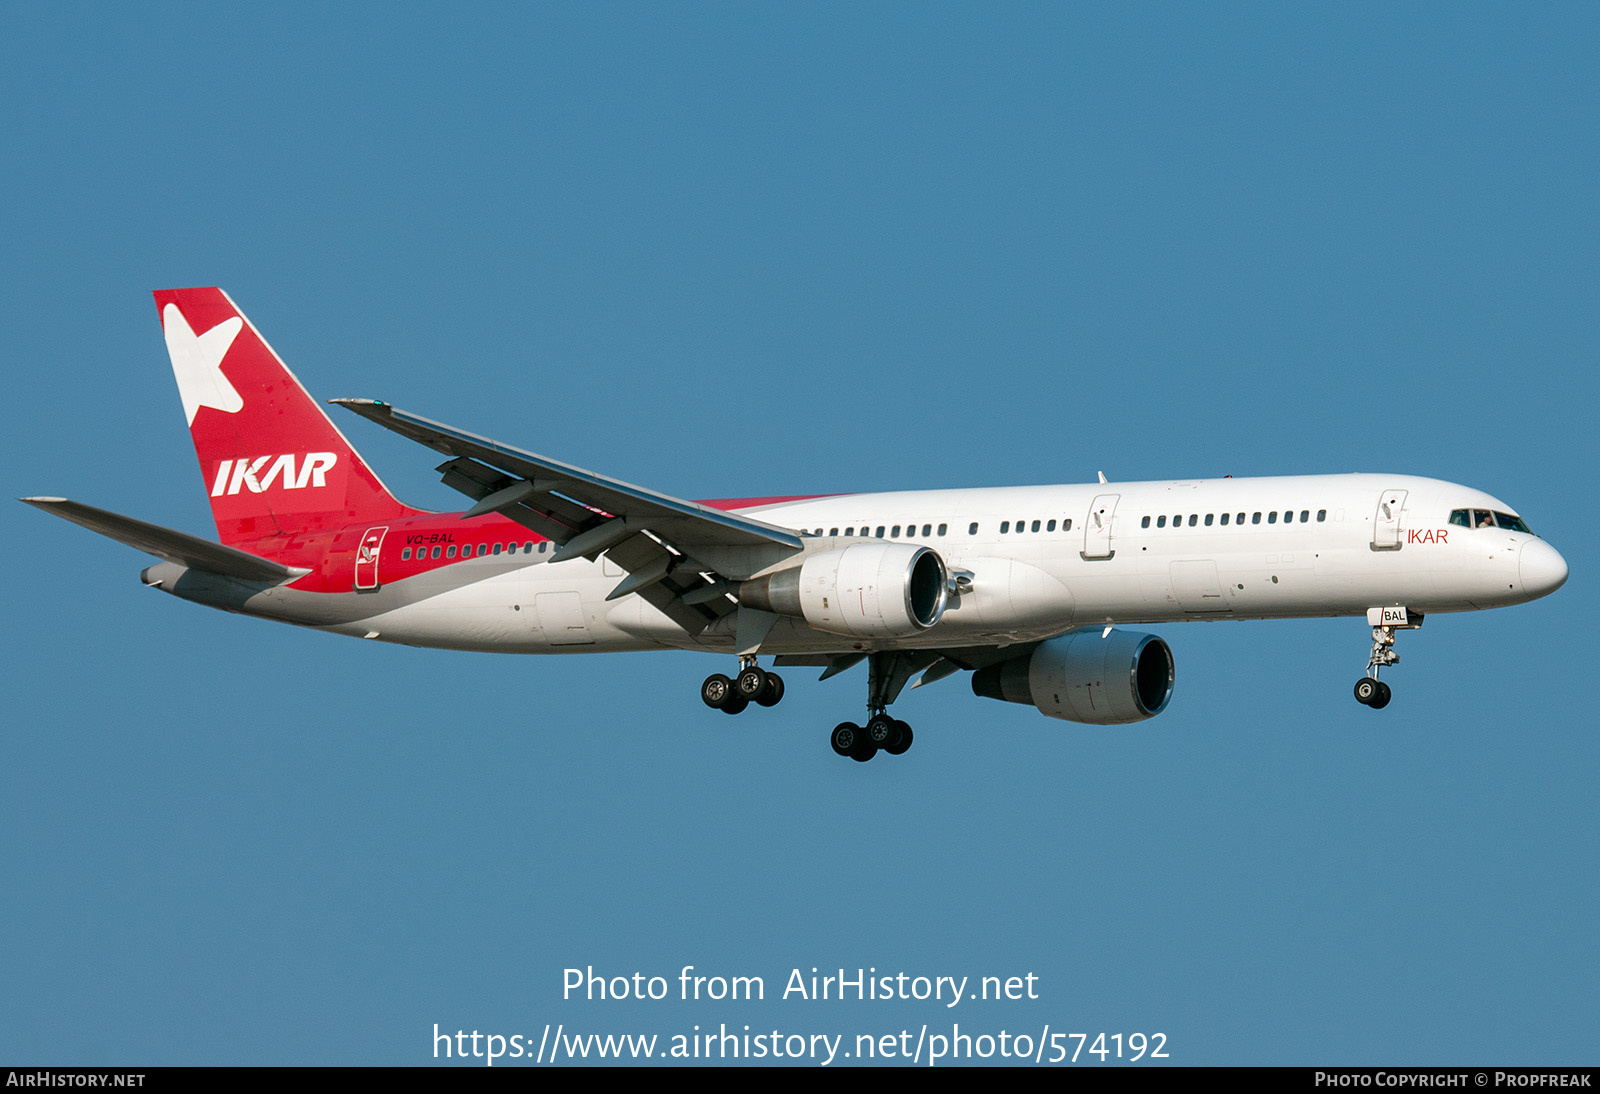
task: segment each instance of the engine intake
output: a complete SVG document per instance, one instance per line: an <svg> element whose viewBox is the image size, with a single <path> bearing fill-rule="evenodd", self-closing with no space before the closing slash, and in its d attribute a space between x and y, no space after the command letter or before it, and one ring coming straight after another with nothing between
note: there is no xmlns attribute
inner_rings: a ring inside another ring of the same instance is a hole
<svg viewBox="0 0 1600 1094"><path fill-rule="evenodd" d="M817 630L854 637L906 637L935 626L943 615L948 597L948 573L942 558L930 548L913 544L874 542L820 552L805 559L801 565L740 583L738 594L741 605L801 618Z"/></svg>
<svg viewBox="0 0 1600 1094"><path fill-rule="evenodd" d="M1169 646L1156 635L1114 630L1103 639L1098 628L1085 628L1041 643L1031 654L980 669L972 677L973 691L980 696L1034 706L1047 716L1087 724L1124 724L1150 718L1165 709L1172 695L1176 666Z"/></svg>

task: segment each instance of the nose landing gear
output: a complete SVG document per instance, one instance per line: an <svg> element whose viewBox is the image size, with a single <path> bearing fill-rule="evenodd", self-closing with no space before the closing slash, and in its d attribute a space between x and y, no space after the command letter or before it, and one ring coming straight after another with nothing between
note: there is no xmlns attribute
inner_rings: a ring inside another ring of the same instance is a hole
<svg viewBox="0 0 1600 1094"><path fill-rule="evenodd" d="M1355 684L1354 694L1357 701L1374 709L1381 709L1389 704L1392 696L1391 688L1378 678L1381 668L1398 664L1400 654L1394 649L1398 629L1415 629L1421 625L1425 616L1415 612L1408 613L1402 605L1369 609L1367 615L1372 628L1373 642L1366 675Z"/></svg>

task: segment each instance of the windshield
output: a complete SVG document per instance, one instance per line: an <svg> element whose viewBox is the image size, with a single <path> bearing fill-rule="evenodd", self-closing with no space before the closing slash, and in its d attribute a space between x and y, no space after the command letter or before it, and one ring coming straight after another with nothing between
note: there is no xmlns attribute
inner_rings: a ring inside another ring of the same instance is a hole
<svg viewBox="0 0 1600 1094"><path fill-rule="evenodd" d="M1483 509L1456 509L1450 514L1450 524L1474 529L1491 528L1499 528L1521 533L1532 534L1527 525L1517 516L1502 512Z"/></svg>

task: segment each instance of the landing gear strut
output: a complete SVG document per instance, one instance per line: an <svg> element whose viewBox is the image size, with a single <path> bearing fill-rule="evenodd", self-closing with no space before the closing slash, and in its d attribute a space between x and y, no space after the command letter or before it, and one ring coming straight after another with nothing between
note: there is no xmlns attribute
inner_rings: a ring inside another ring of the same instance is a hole
<svg viewBox="0 0 1600 1094"><path fill-rule="evenodd" d="M880 750L890 755L901 755L911 747L914 737L912 729L906 722L893 718L887 709L913 675L937 659L937 655L915 652L869 653L868 719L864 727L848 721L841 723L832 730L830 742L835 753L862 762L870 761Z"/></svg>
<svg viewBox="0 0 1600 1094"><path fill-rule="evenodd" d="M769 707L776 705L784 695L783 679L775 673L765 671L759 667L754 656L741 656L738 675L732 679L720 673L709 675L701 685L701 698L706 705L729 714L739 714L753 702L760 706Z"/></svg>
<svg viewBox="0 0 1600 1094"><path fill-rule="evenodd" d="M1395 648L1397 629L1414 629L1420 626L1424 618L1422 614L1414 612L1408 614L1404 607L1370 608L1367 619L1373 626L1372 634L1373 640L1366 676L1357 681L1353 691L1357 701L1374 709L1384 708L1391 700L1391 687L1379 679L1381 669L1398 663L1399 655Z"/></svg>

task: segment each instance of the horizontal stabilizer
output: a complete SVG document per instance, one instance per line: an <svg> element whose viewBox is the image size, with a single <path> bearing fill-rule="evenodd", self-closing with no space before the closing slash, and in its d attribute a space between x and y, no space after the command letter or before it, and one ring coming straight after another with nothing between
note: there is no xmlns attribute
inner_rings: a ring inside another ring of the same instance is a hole
<svg viewBox="0 0 1600 1094"><path fill-rule="evenodd" d="M286 567L254 555L195 536L61 498L31 497L19 500L159 558L195 569L248 581L279 582L303 575L309 570Z"/></svg>

